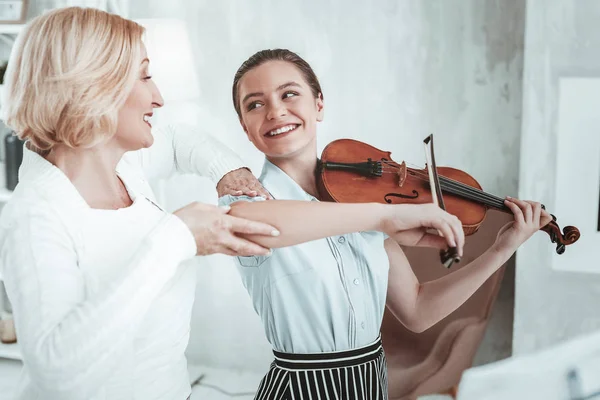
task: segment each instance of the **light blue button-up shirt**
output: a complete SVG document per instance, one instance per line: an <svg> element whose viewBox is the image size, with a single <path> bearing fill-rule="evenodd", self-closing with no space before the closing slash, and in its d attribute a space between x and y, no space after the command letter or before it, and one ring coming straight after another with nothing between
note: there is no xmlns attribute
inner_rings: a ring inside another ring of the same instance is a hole
<svg viewBox="0 0 600 400"><path fill-rule="evenodd" d="M389 261L384 248L384 241L387 236L380 232L366 231L312 241L298 245L275 249L270 256L235 257L243 283L252 299L254 308L262 320L267 338L275 350L290 353L315 353L347 350L370 344L378 337L385 307L388 277ZM308 194L288 175L266 159L259 180L275 199L319 201L314 197ZM220 205L228 205L238 200L259 201L265 199L227 195L219 199Z"/></svg>

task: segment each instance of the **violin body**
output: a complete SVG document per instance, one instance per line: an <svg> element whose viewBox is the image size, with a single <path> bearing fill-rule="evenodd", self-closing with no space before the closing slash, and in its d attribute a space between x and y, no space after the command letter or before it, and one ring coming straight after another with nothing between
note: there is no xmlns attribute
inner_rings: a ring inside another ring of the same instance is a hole
<svg viewBox="0 0 600 400"><path fill-rule="evenodd" d="M317 171L317 186L321 200L344 203L356 203L373 202L389 204L421 204L434 202L427 169L408 168L404 162L398 163L391 158L391 152L383 151L365 143L351 139L340 139L329 143L323 151ZM511 210L504 204L504 199L484 192L478 182L469 174L461 170L449 167L436 167L446 211L460 219L466 236L474 234L484 221L487 211L491 208L512 214ZM555 220L542 229L549 234L552 242L557 243L557 253L562 254L566 246L577 241L580 235L577 228L568 226L561 232Z"/></svg>

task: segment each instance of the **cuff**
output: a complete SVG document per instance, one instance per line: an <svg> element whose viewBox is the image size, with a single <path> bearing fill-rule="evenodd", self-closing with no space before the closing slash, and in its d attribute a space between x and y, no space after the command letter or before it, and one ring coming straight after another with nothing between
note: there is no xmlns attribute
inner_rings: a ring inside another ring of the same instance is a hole
<svg viewBox="0 0 600 400"><path fill-rule="evenodd" d="M167 214L161 221L159 225L151 235L150 240L159 245L167 252L178 261L182 262L197 255L197 247L195 239L191 231L183 221L178 216L171 214Z"/></svg>
<svg viewBox="0 0 600 400"><path fill-rule="evenodd" d="M249 171L249 167L238 157L233 155L226 155L218 158L213 162L209 168L209 176L212 181L217 185L220 180L228 173L235 170L243 168L247 168Z"/></svg>

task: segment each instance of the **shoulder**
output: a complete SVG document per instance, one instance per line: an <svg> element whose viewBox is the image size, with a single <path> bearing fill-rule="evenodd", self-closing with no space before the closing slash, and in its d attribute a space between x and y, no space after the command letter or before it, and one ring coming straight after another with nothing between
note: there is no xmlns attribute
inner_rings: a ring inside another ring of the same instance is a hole
<svg viewBox="0 0 600 400"><path fill-rule="evenodd" d="M11 257L19 257L26 259L29 253L40 250L40 246L66 249L70 252L75 252L77 240L77 223L80 219L74 210L69 211L69 207L65 207L47 196L45 191L30 187L21 188L15 191L14 195L4 207L0 215L0 246L2 254L0 269L5 268L5 257L12 253Z"/></svg>
<svg viewBox="0 0 600 400"><path fill-rule="evenodd" d="M21 225L27 222L34 223L40 219L60 221L60 215L68 211L60 209L62 205L57 197L40 188L33 185L20 185L15 190L10 200L5 204L0 215L0 227L7 228L16 224Z"/></svg>

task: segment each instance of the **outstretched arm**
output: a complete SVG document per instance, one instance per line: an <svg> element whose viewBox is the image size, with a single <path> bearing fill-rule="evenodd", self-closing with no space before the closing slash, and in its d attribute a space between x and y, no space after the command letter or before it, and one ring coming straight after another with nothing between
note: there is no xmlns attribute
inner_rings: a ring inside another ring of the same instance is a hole
<svg viewBox="0 0 600 400"><path fill-rule="evenodd" d="M384 243L390 263L387 303L390 310L407 328L417 332L422 332L438 322L455 310L473 295L477 289L511 257L518 247L548 222L551 217L541 209L540 204L513 199L505 204L512 209L515 218L514 222L510 222L501 229L495 243L479 257L464 267L439 279L423 283L419 283L403 251L397 243L389 239Z"/></svg>
<svg viewBox="0 0 600 400"><path fill-rule="evenodd" d="M250 240L265 247L274 248L283 247L332 236L361 231L381 231L394 238L398 233L416 228L429 227L439 230L444 236L419 234L428 238L427 245L436 247L457 246L462 253L464 238L462 227L456 218L437 207L429 204L419 205L402 204L396 205L388 205L376 203L359 203L347 204L311 201L278 200L264 201L231 201L231 196L229 201L221 201L221 204L232 204L229 214L249 220L263 222L279 229L280 235L276 237L249 235L243 236Z"/></svg>
<svg viewBox="0 0 600 400"><path fill-rule="evenodd" d="M168 125L153 130L154 143L148 148L130 153L127 156L142 167L148 179L159 178L167 178L176 172L196 174L201 176L210 178L215 184L225 175L229 172L245 167L243 161L230 149L221 142L208 133L197 127L188 125Z"/></svg>

